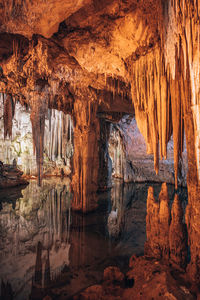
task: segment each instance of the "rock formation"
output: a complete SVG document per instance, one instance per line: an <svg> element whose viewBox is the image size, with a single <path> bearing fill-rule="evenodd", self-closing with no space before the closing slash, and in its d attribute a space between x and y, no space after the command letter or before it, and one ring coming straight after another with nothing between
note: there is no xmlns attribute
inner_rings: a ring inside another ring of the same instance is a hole
<svg viewBox="0 0 200 300"><path fill-rule="evenodd" d="M171 212L170 211L168 193L166 184L163 184L160 193L159 197L158 202L155 200L152 187L150 187L148 191L147 206L146 226L146 230L147 240L145 246L145 253L151 257L164 260L166 262L170 261L173 266L185 269L187 262L188 251L187 246L187 233L185 224L183 222L183 210L179 199L177 193L175 195L172 207Z"/></svg>
<svg viewBox="0 0 200 300"><path fill-rule="evenodd" d="M6 94L5 107L5 136L11 134L11 120L13 115L14 103L13 99L17 97L21 104L31 107L33 134L36 152L39 182L42 176L44 133L44 116L49 108L69 113L80 127L75 128L75 144L80 145L75 149L74 164L73 187L76 205L81 209L88 205L77 203L77 196L83 203L91 188L91 195L97 190L98 183L97 174L101 164L91 152L95 149L100 130L95 114L99 113L111 116L111 123L115 119L119 119L126 113L134 113L139 128L143 135L147 145L147 152L153 154L155 172L159 173L159 159L167 158L167 144L173 132L174 146L174 168L176 189L181 169L185 131L188 160L188 184L193 183L198 189L200 177L200 162L199 145L200 141L199 110L199 66L200 62L199 47L199 1L164 1L160 0L136 1L120 1L107 0L103 2L97 0L77 1L54 1L50 4L43 0L39 2L31 1L9 1L1 1L0 28L0 92ZM81 130L89 144L95 141L95 145L80 151L83 137ZM96 167L94 172L94 164L87 165L93 157ZM76 165L80 157L80 168ZM91 120L86 120L85 116L90 116ZM80 156L87 151L85 158ZM88 134L86 127L91 128ZM84 175L87 170L88 178Z"/></svg>
<svg viewBox="0 0 200 300"><path fill-rule="evenodd" d="M3 164L0 160L0 188L7 188L11 186L23 185L27 184L27 182L22 176L23 172L22 172L18 169L17 169L15 165L9 165Z"/></svg>

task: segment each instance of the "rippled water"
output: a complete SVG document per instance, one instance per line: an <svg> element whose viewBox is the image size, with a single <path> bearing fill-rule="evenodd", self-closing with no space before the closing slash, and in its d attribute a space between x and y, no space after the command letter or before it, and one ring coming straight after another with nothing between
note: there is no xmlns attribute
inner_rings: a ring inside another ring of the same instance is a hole
<svg viewBox="0 0 200 300"><path fill-rule="evenodd" d="M109 265L118 265L125 271L128 259L133 252L139 255L143 254L146 236L145 229L146 205L147 191L150 184L123 184L119 181L115 181L113 188L109 191L98 195L99 207L97 211L84 216L79 213L72 212L70 207L72 199L70 191L70 182L68 178L62 179L44 179L42 187L38 187L36 181L31 181L22 191L16 188L0 192L0 278L10 283L14 294L14 299L41 299L47 294L51 295L53 299L63 299L76 293L82 289L101 280L104 268ZM186 190L184 189L180 192L183 205L185 207L187 200ZM160 191L160 184L154 184L155 194L157 198ZM170 199L173 198L174 190L172 185L168 187Z"/></svg>

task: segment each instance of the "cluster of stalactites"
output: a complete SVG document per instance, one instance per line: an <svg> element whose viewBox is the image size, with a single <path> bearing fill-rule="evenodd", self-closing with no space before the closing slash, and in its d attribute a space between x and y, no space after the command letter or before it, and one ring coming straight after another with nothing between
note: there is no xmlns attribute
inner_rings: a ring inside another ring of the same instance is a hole
<svg viewBox="0 0 200 300"><path fill-rule="evenodd" d="M106 90L110 92L111 92L112 95L114 99L116 95L118 95L123 99L128 98L129 96L127 92L127 89L129 89L129 86L124 82L122 78L116 78L112 75L114 74L109 75L105 73L105 82Z"/></svg>
<svg viewBox="0 0 200 300"><path fill-rule="evenodd" d="M134 103L137 123L140 130L145 138L147 146L147 153L154 153L154 163L155 171L158 172L159 168L159 147L160 149L160 158L167 158L167 145L173 130L174 148L174 157L175 185L178 186L178 175L181 168L181 158L183 149L184 131L184 124L183 120L191 113L194 132L186 133L187 140L191 134L194 136L194 142L197 177L200 182L200 78L200 23L199 19L200 7L200 1L172 1L166 2L164 12L165 16L163 26L163 32L160 44L145 56L138 57L138 60L134 61L131 68L131 80L132 96ZM185 130L189 132L188 128L188 122ZM186 145L191 144L190 141Z"/></svg>
<svg viewBox="0 0 200 300"><path fill-rule="evenodd" d="M190 1L183 0L181 1L169 1L169 5L166 13L165 20L166 32L163 39L164 43L164 50L165 62L169 71L170 75L176 82L181 80L177 76L178 73L182 75L184 79L187 83L181 86L183 96L181 100L185 110L185 115L192 113L193 120L194 132L195 141L194 141L197 175L198 180L200 181L200 0ZM179 100L181 97L181 92L179 92Z"/></svg>
<svg viewBox="0 0 200 300"><path fill-rule="evenodd" d="M47 150L47 154L50 160L61 159L66 160L67 158L71 158L73 149L72 150L73 138L73 126L71 116L67 114L67 115L60 111L58 111L54 109L48 109L49 130L45 132L45 141L47 146L48 144Z"/></svg>
<svg viewBox="0 0 200 300"><path fill-rule="evenodd" d="M141 56L138 60L133 63L131 74L132 98L134 102L135 111L137 124L146 141L147 147L147 153L154 155L154 166L156 173L158 173L159 167L159 151L160 153L160 158L167 158L167 144L172 134L172 111L171 106L172 106L170 86L165 65L164 58L159 47L157 47L152 52L145 56ZM178 151L179 155L182 151Z"/></svg>
<svg viewBox="0 0 200 300"><path fill-rule="evenodd" d="M2 115L4 122L4 139L8 138L7 137L11 138L12 136L12 121L14 116L15 108L15 100L10 94L6 95L2 93L1 92L0 98L1 96L1 103L3 103L3 117Z"/></svg>

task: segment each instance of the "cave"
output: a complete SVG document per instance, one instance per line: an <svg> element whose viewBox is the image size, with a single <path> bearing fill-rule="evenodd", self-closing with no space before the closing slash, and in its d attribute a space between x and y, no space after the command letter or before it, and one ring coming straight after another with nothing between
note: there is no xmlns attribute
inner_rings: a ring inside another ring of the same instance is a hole
<svg viewBox="0 0 200 300"><path fill-rule="evenodd" d="M200 299L200 46L200 0L34 0L0 0L0 300L29 300L81 299L85 300L130 299Z"/></svg>

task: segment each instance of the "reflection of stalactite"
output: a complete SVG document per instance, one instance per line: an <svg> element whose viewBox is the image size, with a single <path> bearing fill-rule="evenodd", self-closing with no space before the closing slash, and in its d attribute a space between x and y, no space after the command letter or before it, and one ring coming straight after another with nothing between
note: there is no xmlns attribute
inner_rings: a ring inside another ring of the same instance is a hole
<svg viewBox="0 0 200 300"><path fill-rule="evenodd" d="M8 282L5 283L2 279L1 283L1 287L0 300L13 300L14 298L14 297L11 284Z"/></svg>
<svg viewBox="0 0 200 300"><path fill-rule="evenodd" d="M14 114L15 107L15 103L11 95L7 95L5 99L4 100L4 116L3 114L4 122L4 140L7 136L8 135L10 139L12 135L12 121Z"/></svg>
<svg viewBox="0 0 200 300"><path fill-rule="evenodd" d="M99 187L100 190L105 189L106 189L111 186L111 168L112 168L111 164L111 160L109 156L108 149L108 143L110 132L110 123L105 121L104 119L101 119L99 120L100 124L100 132L99 151L99 173L98 177Z"/></svg>
<svg viewBox="0 0 200 300"><path fill-rule="evenodd" d="M42 286L42 246L41 242L38 242L37 249L36 259L35 270L34 282L39 285Z"/></svg>
<svg viewBox="0 0 200 300"><path fill-rule="evenodd" d="M170 220L170 216L169 199L167 189L167 185L163 183L159 196L159 200L160 201L156 202L153 194L153 187L150 187L148 191L147 205L146 228L147 241L145 245L145 253L150 256L156 257L158 259L170 260L172 264L179 267L184 268L186 267L187 251L186 235L185 224L183 224L183 213L181 205L177 195L175 195L174 200L172 207L171 214L171 222Z"/></svg>
<svg viewBox="0 0 200 300"><path fill-rule="evenodd" d="M160 249L162 254L162 256L164 259L168 259L169 257L169 231L170 219L170 215L169 200L167 187L166 183L163 183L161 189L159 196L159 202L160 206L159 211L159 229L161 241L160 245Z"/></svg>
<svg viewBox="0 0 200 300"><path fill-rule="evenodd" d="M48 286L49 285L51 281L50 270L50 263L49 254L49 250L47 250L47 256L45 265L44 276L44 286Z"/></svg>

